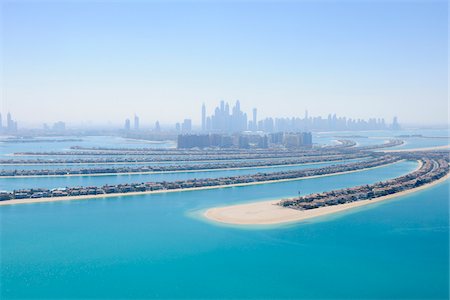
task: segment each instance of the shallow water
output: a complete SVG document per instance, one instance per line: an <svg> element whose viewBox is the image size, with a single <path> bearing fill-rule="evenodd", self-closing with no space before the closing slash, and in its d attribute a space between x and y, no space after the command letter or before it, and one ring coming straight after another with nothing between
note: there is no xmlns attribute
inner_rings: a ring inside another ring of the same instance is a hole
<svg viewBox="0 0 450 300"><path fill-rule="evenodd" d="M351 299L412 299L446 299L449 295L449 224L448 217L449 181L419 192L380 203L309 221L280 226L259 227L224 226L204 220L198 212L216 206L296 196L299 191L303 194L371 183L407 173L417 167L417 162L402 162L392 165L354 173L318 178L251 186L87 200L7 206L0 206L1 229L0 233L1 249L0 298L116 298L236 298L259 299L263 298L318 299L330 298ZM31 177L26 184L32 184L36 179ZM12 185L0 181L6 189Z"/></svg>

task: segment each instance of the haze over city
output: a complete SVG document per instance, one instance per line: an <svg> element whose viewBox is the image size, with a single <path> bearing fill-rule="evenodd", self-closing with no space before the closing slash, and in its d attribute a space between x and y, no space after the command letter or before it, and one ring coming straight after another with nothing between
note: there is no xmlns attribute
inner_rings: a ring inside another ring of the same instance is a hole
<svg viewBox="0 0 450 300"><path fill-rule="evenodd" d="M0 0L0 299L152 299L335 300L450 299L449 264L450 123L448 117L448 1L433 0Z"/></svg>
<svg viewBox="0 0 450 300"><path fill-rule="evenodd" d="M2 115L10 111L21 126L37 126L62 120L73 125L123 125L124 120L138 113L142 125L150 127L158 120L163 124L174 124L188 118L200 127L201 117L199 108L204 102L210 115L222 99L231 103L239 99L243 110L249 114L257 106L259 117L303 117L306 108L312 116L327 117L329 113L352 118L384 118L389 122L396 115L402 123L425 125L447 125L447 7L445 1L333 2L245 2L217 3L195 2L180 3L146 2L49 2L7 1L1 5L3 81Z"/></svg>

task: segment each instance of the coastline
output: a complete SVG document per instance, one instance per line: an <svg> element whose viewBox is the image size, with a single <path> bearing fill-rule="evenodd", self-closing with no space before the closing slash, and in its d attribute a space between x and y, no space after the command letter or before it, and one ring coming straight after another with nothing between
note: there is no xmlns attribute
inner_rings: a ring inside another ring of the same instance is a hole
<svg viewBox="0 0 450 300"><path fill-rule="evenodd" d="M394 152L401 152L420 151L429 151L436 150L449 149L450 147L450 145L441 145L443 146L426 147L422 148L404 149L396 149L384 150L380 150L380 152L385 152L389 153Z"/></svg>
<svg viewBox="0 0 450 300"><path fill-rule="evenodd" d="M208 169L177 170L167 171L153 171L131 172L104 173L84 174L77 174L55 175L29 175L7 176L0 176L0 179L28 178L43 178L66 177L80 177L103 176L115 176L136 175L159 174L189 173L204 172L225 171L246 170L253 169L276 168L303 166L333 163L359 160L368 158L371 156L365 156L365 157L350 159L328 161L324 161L308 163L290 164L285 164L269 165L249 167L218 168Z"/></svg>
<svg viewBox="0 0 450 300"><path fill-rule="evenodd" d="M24 204L64 201L98 199L105 198L118 197L165 193L176 192L183 192L201 190L215 189L236 187L245 186L265 184L294 181L304 180L323 177L335 176L357 172L379 168L384 167L405 161L406 160L400 160L395 162L383 165L355 170L319 175L310 176L288 179L271 180L267 181L254 182L225 185L209 186L167 190L161 190L138 192L120 193L102 194L90 195L74 196L56 197L52 197L29 199L31 198L23 199L17 199L0 201L0 206Z"/></svg>
<svg viewBox="0 0 450 300"><path fill-rule="evenodd" d="M274 200L257 202L223 207L211 208L204 212L203 216L209 220L221 223L236 225L272 225L303 221L344 211L351 209L368 205L411 194L444 182L450 178L450 174L447 175L435 181L416 188L411 189L397 193L369 200L362 200L354 202L337 205L323 207L309 210L299 210L282 207L276 204L281 200Z"/></svg>

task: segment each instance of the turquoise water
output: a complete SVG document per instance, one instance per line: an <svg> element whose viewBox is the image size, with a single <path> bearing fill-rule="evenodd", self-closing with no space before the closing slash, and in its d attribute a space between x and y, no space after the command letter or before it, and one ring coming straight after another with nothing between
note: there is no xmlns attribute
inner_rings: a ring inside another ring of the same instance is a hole
<svg viewBox="0 0 450 300"><path fill-rule="evenodd" d="M366 146L370 145L381 144L390 139L397 138L402 139L407 143L396 147L392 147L392 149L410 149L431 147L449 145L450 143L448 137L450 136L449 131L440 129L441 130L412 130L390 131L387 130L381 131L335 132L316 133L314 141L321 144L333 144L333 141L337 139L347 139L343 136L349 136L348 139L356 141L361 146ZM441 137L439 138L408 138L396 137L402 135L416 135L420 134L426 137ZM365 136L369 138L353 138L354 135ZM335 136L340 136L339 138Z"/></svg>
<svg viewBox="0 0 450 300"><path fill-rule="evenodd" d="M99 200L79 201L0 207L2 226L2 298L284 298L305 298L309 299L336 298L412 298L419 299L446 298L448 294L448 186L444 184L396 200L314 221L260 230L213 225L199 218L195 211L218 205L295 195L299 189L305 193L367 183L398 176L415 168L417 163L406 162L382 168L337 176L255 186L113 198Z"/></svg>
<svg viewBox="0 0 450 300"><path fill-rule="evenodd" d="M47 142L19 143L13 143L5 142L0 138L0 147L1 153L5 154L13 152L38 151L63 151L70 150L70 147L74 146L93 147L112 147L135 148L172 148L176 147L176 143L173 141L159 142L154 142L138 140L128 139L120 137L100 136L86 136L82 137L74 136L69 136L65 137L60 137L54 138L50 137L40 138L45 140L52 139L81 139L82 141Z"/></svg>
<svg viewBox="0 0 450 300"><path fill-rule="evenodd" d="M0 206L0 237L1 247L0 299L28 298L61 299L97 298L110 299L174 298L319 299L330 298L351 299L447 299L449 295L449 181L422 191L385 202L305 222L271 227L254 227L226 226L210 222L201 217L201 212L210 207L295 196L300 192L305 194L376 182L411 172L417 166L417 162L401 162L389 166L343 175L251 186L87 200L7 206ZM60 184L54 177L41 182L36 178L7 180L0 179L0 189L46 184L53 187ZM107 178L108 184L115 180L129 180L135 182L138 177L129 176L94 177L68 177L67 185L77 185L76 179ZM160 176L181 176L194 177L219 175L224 171L211 172L164 174ZM240 170L244 175L255 170Z"/></svg>

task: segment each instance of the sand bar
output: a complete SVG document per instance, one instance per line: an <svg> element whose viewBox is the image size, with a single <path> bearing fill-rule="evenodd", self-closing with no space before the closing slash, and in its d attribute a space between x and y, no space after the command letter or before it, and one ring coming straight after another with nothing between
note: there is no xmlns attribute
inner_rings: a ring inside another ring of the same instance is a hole
<svg viewBox="0 0 450 300"><path fill-rule="evenodd" d="M443 177L443 178L422 186L397 193L369 200L363 200L337 205L329 206L307 210L299 210L282 207L276 204L281 200L264 201L223 207L212 208L207 210L203 215L210 220L222 223L240 225L270 225L294 222L298 222L318 217L340 212L359 207L384 201L416 192L443 182L450 178L450 173Z"/></svg>

